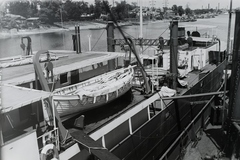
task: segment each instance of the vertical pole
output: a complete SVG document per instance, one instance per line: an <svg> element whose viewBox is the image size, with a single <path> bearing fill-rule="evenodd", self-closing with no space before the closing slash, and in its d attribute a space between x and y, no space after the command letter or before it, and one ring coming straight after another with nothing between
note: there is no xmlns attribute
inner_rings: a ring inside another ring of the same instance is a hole
<svg viewBox="0 0 240 160"><path fill-rule="evenodd" d="M230 2L229 18L228 25L228 31L227 44L227 54L231 54L229 52L229 48L230 36L231 28L231 24L232 10L232 0Z"/></svg>
<svg viewBox="0 0 240 160"><path fill-rule="evenodd" d="M54 131L56 128L56 124L55 111L55 107L56 109L54 102L54 98L52 97L51 105L52 107L53 112L52 110L53 116L54 118L53 119Z"/></svg>
<svg viewBox="0 0 240 160"><path fill-rule="evenodd" d="M114 36L114 24L112 20L111 16L108 16L108 20L107 31L107 42L108 50L106 51L111 52L115 52Z"/></svg>
<svg viewBox="0 0 240 160"><path fill-rule="evenodd" d="M154 87L155 77L154 73L155 75L154 68L154 59L152 59L152 93L154 93Z"/></svg>
<svg viewBox="0 0 240 160"><path fill-rule="evenodd" d="M128 119L129 127L129 132L131 136L132 134L132 125L131 118Z"/></svg>
<svg viewBox="0 0 240 160"><path fill-rule="evenodd" d="M73 45L73 50L76 51L76 35L72 35Z"/></svg>
<svg viewBox="0 0 240 160"><path fill-rule="evenodd" d="M81 43L80 30L80 26L78 24L78 48L80 54L81 52Z"/></svg>
<svg viewBox="0 0 240 160"><path fill-rule="evenodd" d="M227 45L227 52L225 56L225 64L227 68L228 61L229 57L231 59L232 59L232 55L231 58L230 57L229 47L230 43L230 36L231 26L232 8L232 0L230 2L229 20L228 25L228 30ZM224 122L224 114L226 106L226 93L227 81L226 83L227 79L227 71L225 71L224 80L225 80L224 85L224 98L223 107L222 126L223 128Z"/></svg>
<svg viewBox="0 0 240 160"><path fill-rule="evenodd" d="M2 131L3 119L2 110L0 110L0 147L1 148L2 145L4 144ZM0 153L1 153L1 149L0 149ZM0 154L0 155L1 155L2 154Z"/></svg>
<svg viewBox="0 0 240 160"><path fill-rule="evenodd" d="M38 82L38 76L35 70L35 89L39 89Z"/></svg>
<svg viewBox="0 0 240 160"><path fill-rule="evenodd" d="M62 17L63 4L61 4L60 8L61 22L62 29L64 29L63 24L63 15ZM65 40L64 36L65 38L65 34L66 33L62 32L63 40L63 46L65 49L64 45L65 46L64 44Z"/></svg>
<svg viewBox="0 0 240 160"><path fill-rule="evenodd" d="M230 94L228 118L228 122L227 145L227 155L231 156L232 153L231 148L232 142L233 144L232 138L234 135L233 131L231 131L232 125L232 121L239 123L240 121L240 98L239 100L240 94L240 49L240 10L236 11L235 27L234 36L233 52L232 63L232 77L230 85Z"/></svg>
<svg viewBox="0 0 240 160"><path fill-rule="evenodd" d="M233 121L237 121L240 122L240 98L239 100L240 94L240 82L239 84L240 78L240 11L236 11L235 29L234 40L233 54L232 65L232 78L230 90L231 90L230 95L230 108L232 108L232 117L230 117Z"/></svg>
<svg viewBox="0 0 240 160"><path fill-rule="evenodd" d="M79 53L78 50L78 44L77 31L77 26L75 26L75 45L76 53L78 54Z"/></svg>
<svg viewBox="0 0 240 160"><path fill-rule="evenodd" d="M89 40L89 51L91 51L91 35L88 36Z"/></svg>
<svg viewBox="0 0 240 160"><path fill-rule="evenodd" d="M170 49L170 72L171 72L173 77L173 81L172 88L176 90L177 88L177 73L178 59L178 55L177 57L178 51L178 21L172 21L170 27L171 25L170 40L171 38Z"/></svg>
<svg viewBox="0 0 240 160"><path fill-rule="evenodd" d="M143 37L143 27L142 29L143 23L142 10L142 4L141 0L139 1L140 5L140 16L139 14L140 18L140 33L139 38L142 39Z"/></svg>
<svg viewBox="0 0 240 160"><path fill-rule="evenodd" d="M142 2L143 1L139 0L140 6L140 16L139 14L140 18L140 32L139 36L140 44L140 54L143 54L143 23L142 8Z"/></svg>

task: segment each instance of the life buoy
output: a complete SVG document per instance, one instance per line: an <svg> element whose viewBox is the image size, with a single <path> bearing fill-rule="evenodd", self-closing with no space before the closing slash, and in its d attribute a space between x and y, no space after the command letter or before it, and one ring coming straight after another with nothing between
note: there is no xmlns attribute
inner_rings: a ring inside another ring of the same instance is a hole
<svg viewBox="0 0 240 160"><path fill-rule="evenodd" d="M41 152L41 158L40 156L41 160L46 160L47 156L47 152L50 150L53 150L53 155L55 159L59 160L59 155L57 149L54 144L48 144L44 146Z"/></svg>

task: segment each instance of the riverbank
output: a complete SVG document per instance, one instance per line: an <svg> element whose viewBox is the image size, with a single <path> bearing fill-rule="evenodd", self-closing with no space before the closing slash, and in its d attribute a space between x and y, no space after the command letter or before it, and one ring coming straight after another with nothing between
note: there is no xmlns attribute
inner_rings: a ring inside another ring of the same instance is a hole
<svg viewBox="0 0 240 160"><path fill-rule="evenodd" d="M57 32L61 32L65 31L74 30L76 25L78 25L80 26L80 30L99 28L103 28L106 27L106 24L99 23L95 22L64 22L63 24L63 28L61 28L62 25L59 21L58 23L57 21L56 26L42 27L41 27L38 29L33 29L19 30L15 29L7 30L0 31L0 39L8 38L18 36L24 36L36 34L48 33ZM61 26L59 27L55 27L57 26Z"/></svg>
<svg viewBox="0 0 240 160"><path fill-rule="evenodd" d="M75 26L80 26L80 30L95 29L104 29L106 26L106 24L99 22L94 21L94 22L89 21L81 22L74 21L70 21L68 22L64 22L63 24L60 22L56 22L54 26L44 27L41 26L39 29L33 29L19 30L15 29L7 30L0 31L0 39L2 39L14 37L31 35L38 34L47 33L58 32L62 32L75 30ZM120 25L118 26L127 26L131 25L131 22L123 22L118 24ZM163 21L150 21L146 23L158 23Z"/></svg>

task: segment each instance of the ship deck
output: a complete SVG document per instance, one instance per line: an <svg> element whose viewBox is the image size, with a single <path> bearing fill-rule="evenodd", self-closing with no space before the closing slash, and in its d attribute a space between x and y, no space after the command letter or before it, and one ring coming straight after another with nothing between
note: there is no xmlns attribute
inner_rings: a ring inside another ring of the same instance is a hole
<svg viewBox="0 0 240 160"><path fill-rule="evenodd" d="M127 102L129 101L125 100L129 98L129 94L127 94L110 103L106 105L93 110L88 111L75 116L64 122L64 126L69 129L73 128L77 128L76 127L75 125L74 127L75 119L81 116L82 115L84 115L84 131L87 135L88 134L92 133L108 123L121 115L132 108L133 108L138 104L142 102L147 98L138 91L139 90L132 89L133 99L131 102ZM206 66L200 71L198 70L190 72L188 75L184 80L188 82L188 87L184 88L179 88L177 89L177 93L178 95L182 95L190 88L196 84L199 80L199 76L202 72L207 73L211 71L215 68L216 68L216 65L212 65L210 64ZM155 111L154 109L155 114L160 111L162 107L160 103L162 103L160 101L156 101ZM167 106L170 102L171 104L171 100L164 100L164 105Z"/></svg>
<svg viewBox="0 0 240 160"><path fill-rule="evenodd" d="M66 72L71 71L75 69L81 68L94 64L109 60L117 56L113 54L110 53L112 52L105 53L107 52L92 52L77 54L73 51L50 51L50 53L54 53L54 54L62 56L63 57L56 60L52 61L54 67L53 71L54 75L60 74ZM34 80L35 80L34 68L33 64L26 64L28 65L14 66L16 67L3 68L2 71L2 83L6 83L16 85L23 83L30 82ZM43 68L44 62L40 64Z"/></svg>
<svg viewBox="0 0 240 160"><path fill-rule="evenodd" d="M197 135L198 137L197 141L195 142L190 143L187 147L185 151L185 153L183 157L183 160L191 160L210 159L217 159L222 156L221 154L223 143L224 145L224 136L225 136L222 131L221 125L215 125L209 124L205 130Z"/></svg>

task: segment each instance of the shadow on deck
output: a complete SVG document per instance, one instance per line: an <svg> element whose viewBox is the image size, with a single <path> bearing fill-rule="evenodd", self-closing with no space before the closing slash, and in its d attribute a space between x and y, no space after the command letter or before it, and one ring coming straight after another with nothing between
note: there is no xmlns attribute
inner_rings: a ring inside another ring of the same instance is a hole
<svg viewBox="0 0 240 160"><path fill-rule="evenodd" d="M219 159L224 160L228 160L228 158L224 158L222 154L222 151L225 143L226 137L226 135L224 134L222 129L220 125L214 126L213 127L210 123L201 135L198 135L198 141L196 145L193 145L192 143L186 148L184 158L183 156L183 160L214 160Z"/></svg>

